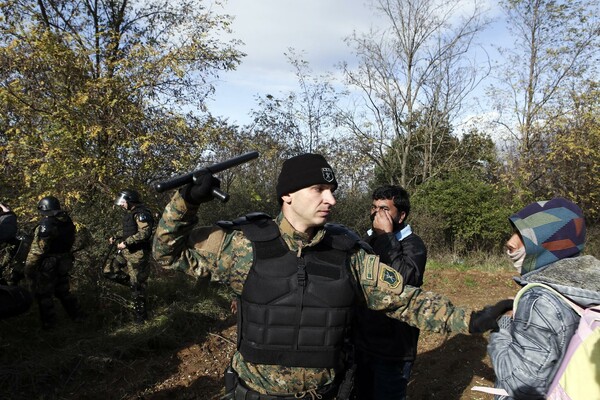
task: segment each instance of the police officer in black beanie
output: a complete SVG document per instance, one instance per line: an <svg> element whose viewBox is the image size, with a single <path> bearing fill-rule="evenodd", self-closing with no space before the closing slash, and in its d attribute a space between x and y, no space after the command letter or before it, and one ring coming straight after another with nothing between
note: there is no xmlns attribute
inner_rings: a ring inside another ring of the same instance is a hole
<svg viewBox="0 0 600 400"><path fill-rule="evenodd" d="M199 207L210 207L213 189L220 186L219 180L208 173L194 177L194 182L175 192L163 213L154 237L153 256L162 267L181 271L199 279L210 279L228 285L238 298L238 336L237 347L225 376L226 394L222 399L292 400L300 398L323 399L348 399L351 386L343 361L345 338L351 322L353 308L360 302L393 318L403 320L422 329L440 332L471 332L470 310L455 306L442 296L405 285L400 274L368 251L355 233L339 225L326 224L336 203L334 192L338 185L333 169L320 154L303 154L284 161L275 192L281 205L281 212L274 218L262 213L252 213L234 220L201 226L197 214Z"/></svg>
<svg viewBox="0 0 600 400"><path fill-rule="evenodd" d="M311 186L319 183L331 185L331 192L336 191L338 184L335 175L331 167L322 155L309 153L287 159L283 164L281 172L279 176L276 189L279 202L283 203L282 196L287 193L291 193L303 188Z"/></svg>

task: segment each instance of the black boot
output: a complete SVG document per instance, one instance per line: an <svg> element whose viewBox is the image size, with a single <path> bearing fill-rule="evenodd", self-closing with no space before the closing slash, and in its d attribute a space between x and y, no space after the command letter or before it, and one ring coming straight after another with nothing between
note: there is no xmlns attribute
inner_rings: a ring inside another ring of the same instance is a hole
<svg viewBox="0 0 600 400"><path fill-rule="evenodd" d="M60 297L59 296L60 301L68 315L72 320L76 322L80 322L84 321L87 316L81 309L77 300L72 294L69 293Z"/></svg>
<svg viewBox="0 0 600 400"><path fill-rule="evenodd" d="M112 273L106 273L106 272L102 274L105 278L119 284L127 286L130 286L130 276L122 272Z"/></svg>
<svg viewBox="0 0 600 400"><path fill-rule="evenodd" d="M135 322L141 324L143 324L147 319L148 318L146 305L146 299L143 297L137 297L134 301Z"/></svg>
<svg viewBox="0 0 600 400"><path fill-rule="evenodd" d="M132 291L132 297L134 309L134 318L135 322L141 324L145 322L148 319L147 312L145 293L144 287L140 285L135 285L131 287Z"/></svg>
<svg viewBox="0 0 600 400"><path fill-rule="evenodd" d="M41 295L36 295L36 300L38 304L42 326L42 329L47 330L53 329L56 325L56 317L53 300L51 296Z"/></svg>

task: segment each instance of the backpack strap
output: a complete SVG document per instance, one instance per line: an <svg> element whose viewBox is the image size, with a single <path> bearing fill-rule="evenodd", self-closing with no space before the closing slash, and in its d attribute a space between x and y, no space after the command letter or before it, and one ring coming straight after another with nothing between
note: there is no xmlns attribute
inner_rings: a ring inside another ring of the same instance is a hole
<svg viewBox="0 0 600 400"><path fill-rule="evenodd" d="M524 292L534 287L542 287L548 290L553 293L560 298L572 308L578 315L582 316L585 310L586 309L572 301L550 286L542 283L534 282L536 283L529 283L520 290L515 297L513 304L513 313L516 312L517 306L520 299ZM599 305L595 307L600 307Z"/></svg>

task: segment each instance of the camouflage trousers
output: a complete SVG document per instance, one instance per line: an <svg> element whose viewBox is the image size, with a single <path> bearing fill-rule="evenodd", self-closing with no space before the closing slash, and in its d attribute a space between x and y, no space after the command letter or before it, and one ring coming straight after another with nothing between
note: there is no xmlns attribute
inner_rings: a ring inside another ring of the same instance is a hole
<svg viewBox="0 0 600 400"><path fill-rule="evenodd" d="M127 249L123 249L116 254L103 268L103 275L110 280L123 285L130 286L136 323L143 323L147 318L147 311L146 298L145 294L150 270L149 265L150 251L143 249L135 251L130 251Z"/></svg>
<svg viewBox="0 0 600 400"><path fill-rule="evenodd" d="M34 295L39 307L40 316L43 328L51 328L54 326L56 319L53 297L58 298L67 313L71 319L76 320L83 317L77 300L70 290L70 276L69 274L73 267L73 257L70 253L61 254L44 257L40 263L30 275L31 283L31 290Z"/></svg>
<svg viewBox="0 0 600 400"><path fill-rule="evenodd" d="M13 256L15 252L15 246L8 244L4 243L0 245L0 281L8 282L12 273L13 267Z"/></svg>
<svg viewBox="0 0 600 400"><path fill-rule="evenodd" d="M25 234L21 234L9 243L4 243L0 244L0 281L2 284L17 285L24 276L24 266L31 244L31 237Z"/></svg>
<svg viewBox="0 0 600 400"><path fill-rule="evenodd" d="M220 400L293 400L297 399L344 400L349 400L349 397L343 396L336 396L338 393L338 387L337 383L332 383L317 389L311 389L305 392L296 393L285 395L276 395L262 394L248 388L233 369L230 365L225 371L224 381L225 379L225 395L220 398Z"/></svg>
<svg viewBox="0 0 600 400"><path fill-rule="evenodd" d="M143 249L131 252L127 248L116 253L116 256L104 266L103 273L105 277L116 282L129 286L145 287L149 276L149 264L150 252Z"/></svg>

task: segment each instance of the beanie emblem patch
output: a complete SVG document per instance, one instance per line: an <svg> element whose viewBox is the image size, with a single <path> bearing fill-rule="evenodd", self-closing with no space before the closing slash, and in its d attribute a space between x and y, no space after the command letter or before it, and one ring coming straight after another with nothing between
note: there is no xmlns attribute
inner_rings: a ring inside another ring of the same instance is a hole
<svg viewBox="0 0 600 400"><path fill-rule="evenodd" d="M321 168L322 174L325 181L330 183L334 181L335 177L334 178L334 174L331 168L323 167L325 168Z"/></svg>

